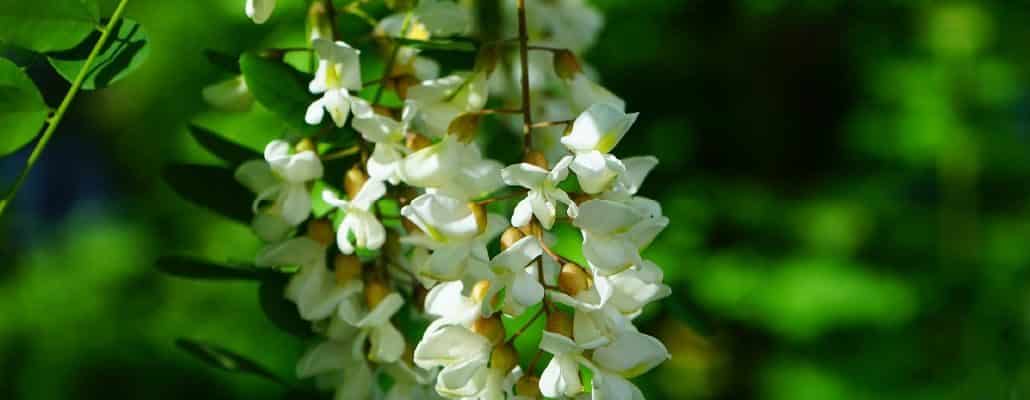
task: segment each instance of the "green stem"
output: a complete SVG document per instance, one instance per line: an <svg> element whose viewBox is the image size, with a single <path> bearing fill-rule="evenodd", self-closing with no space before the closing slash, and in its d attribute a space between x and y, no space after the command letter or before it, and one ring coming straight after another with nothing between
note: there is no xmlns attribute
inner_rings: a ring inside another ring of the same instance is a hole
<svg viewBox="0 0 1030 400"><path fill-rule="evenodd" d="M14 198L54 133L59 125L65 113L77 94L87 75L94 60L106 43L117 22L122 18L128 0L120 0L118 5L102 32L98 41L92 49L55 113L48 121L48 125L29 157L24 168L19 175L14 185L3 201L0 201L0 216L2 216L6 207Z"/></svg>

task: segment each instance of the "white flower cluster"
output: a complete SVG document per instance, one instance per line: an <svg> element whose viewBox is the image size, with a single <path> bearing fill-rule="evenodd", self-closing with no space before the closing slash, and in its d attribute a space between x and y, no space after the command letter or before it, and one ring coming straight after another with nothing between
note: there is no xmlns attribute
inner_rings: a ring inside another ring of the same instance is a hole
<svg viewBox="0 0 1030 400"><path fill-rule="evenodd" d="M640 254L669 223L658 202L636 195L642 183L658 161L653 157L618 158L612 152L636 121L637 114L625 114L623 102L588 80L590 90L576 92L577 103L585 104L547 153L523 148L524 162L507 166L484 156L466 125L491 111L484 109L491 90L492 67L436 78L436 67L422 60L415 48L402 47L390 72L405 71L422 80L406 89L404 108L392 113L355 94L361 87L359 51L324 34L312 34L312 47L320 62L308 90L316 96L304 116L307 124L320 125L327 113L336 127L349 125L361 135L362 159L345 175L343 196L332 190L314 194L337 210L335 220L312 218L311 185L325 174L316 146L275 141L265 148L265 159L243 163L235 177L255 193L253 229L267 244L255 261L260 267L297 268L284 293L323 338L300 359L296 373L336 392L336 399L527 399L540 397L570 399L643 399L642 392L627 379L641 375L670 357L660 340L638 331L632 321L646 305L671 294L659 268ZM600 28L600 17L579 0L526 1L536 22L531 31L549 31L551 43L581 50ZM471 12L452 2L424 0L410 12L382 20L376 31L423 39L466 33ZM547 321L539 349L553 357L537 376L534 364L521 368L513 339L541 317ZM581 232L585 267L554 253L552 228L566 222ZM412 348L392 321L398 313L419 314L433 320ZM248 0L246 13L259 23L268 18L275 1ZM485 205L512 198L517 200L510 217L486 211ZM529 316L526 326L505 329L501 316ZM386 199L401 204L399 215L386 215L377 205ZM377 374L389 374L393 383L385 393L374 382ZM570 51L557 51L552 56L573 59ZM491 255L491 244L499 241L501 251ZM582 72L568 76L573 87ZM585 368L592 376L588 385L582 375ZM294 234L304 224L306 234Z"/></svg>

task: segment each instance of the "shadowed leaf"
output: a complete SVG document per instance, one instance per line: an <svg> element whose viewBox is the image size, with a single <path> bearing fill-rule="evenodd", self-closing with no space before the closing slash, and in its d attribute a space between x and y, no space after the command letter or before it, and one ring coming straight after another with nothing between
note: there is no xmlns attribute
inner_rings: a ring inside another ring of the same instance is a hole
<svg viewBox="0 0 1030 400"><path fill-rule="evenodd" d="M173 164L165 167L163 177L170 187L181 196L194 203L229 218L249 225L253 215L250 206L255 196L234 179L233 170L225 167L183 164Z"/></svg>
<svg viewBox="0 0 1030 400"><path fill-rule="evenodd" d="M250 160L261 159L263 155L251 149L230 141L223 136L201 127L194 125L190 125L189 128L191 134L200 145L217 157L225 161L234 166Z"/></svg>

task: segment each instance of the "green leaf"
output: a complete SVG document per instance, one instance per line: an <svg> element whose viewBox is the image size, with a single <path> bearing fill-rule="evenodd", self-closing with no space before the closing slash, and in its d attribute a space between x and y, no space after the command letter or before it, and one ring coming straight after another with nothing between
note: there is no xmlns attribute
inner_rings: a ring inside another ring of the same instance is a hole
<svg viewBox="0 0 1030 400"><path fill-rule="evenodd" d="M250 160L261 159L263 155L251 149L230 141L223 136L196 125L190 125L189 128L191 134L200 145L215 156L225 161L234 166Z"/></svg>
<svg viewBox="0 0 1030 400"><path fill-rule="evenodd" d="M315 336L309 322L301 318L294 303L287 300L284 296L285 288L289 279L285 276L279 276L263 280L259 288L259 303L266 316L276 327L294 336L305 338Z"/></svg>
<svg viewBox="0 0 1030 400"><path fill-rule="evenodd" d="M150 51L148 37L140 24L130 19L121 19L114 28L112 34L90 66L82 85L82 89L91 90L108 86L126 77L139 67L147 57ZM60 75L70 82L74 80L82 68L89 54L101 36L100 32L94 32L75 47L66 51L48 54L50 63Z"/></svg>
<svg viewBox="0 0 1030 400"><path fill-rule="evenodd" d="M235 75L237 75L241 73L239 62L239 57L231 55L214 50L207 49L203 51L204 55L211 64L228 73Z"/></svg>
<svg viewBox="0 0 1030 400"><path fill-rule="evenodd" d="M452 51L471 52L475 52L477 49L476 43L468 40L452 39L442 39L420 40L404 38L392 37L392 40L399 44L420 49L443 50Z"/></svg>
<svg viewBox="0 0 1030 400"><path fill-rule="evenodd" d="M204 362L214 367L225 371L250 374L262 377L277 383L284 383L284 381L271 372L266 368L251 360L222 347L197 341L181 338L176 340L176 346Z"/></svg>
<svg viewBox="0 0 1030 400"><path fill-rule="evenodd" d="M165 167L163 174L165 180L173 190L186 199L194 203L207 208L219 214L248 225L253 217L251 206L255 196L235 180L233 170L223 167L201 165L179 164L173 164Z"/></svg>
<svg viewBox="0 0 1030 400"><path fill-rule="evenodd" d="M89 0L0 0L0 42L5 44L38 52L60 51L76 46L98 26L99 20L96 2Z"/></svg>
<svg viewBox="0 0 1030 400"><path fill-rule="evenodd" d="M4 130L0 135L0 156L10 154L30 142L35 138L46 121L49 110L37 88L24 72L9 60L0 58L0 126Z"/></svg>
<svg viewBox="0 0 1030 400"><path fill-rule="evenodd" d="M318 127L309 125L305 122L304 117L307 109L314 99L307 89L307 84L309 77L282 62L266 59L252 53L246 53L240 59L239 64L248 87L258 102L271 111L279 116L293 127L306 134L312 134L318 131Z"/></svg>
<svg viewBox="0 0 1030 400"><path fill-rule="evenodd" d="M246 267L222 265L186 256L161 256L156 263L157 269L164 273L178 277L198 279L221 280L257 280L264 274L252 266Z"/></svg>

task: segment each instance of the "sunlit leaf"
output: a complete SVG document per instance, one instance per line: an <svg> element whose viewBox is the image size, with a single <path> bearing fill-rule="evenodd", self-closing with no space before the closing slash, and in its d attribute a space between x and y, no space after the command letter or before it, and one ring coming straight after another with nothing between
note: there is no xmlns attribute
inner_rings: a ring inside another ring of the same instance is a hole
<svg viewBox="0 0 1030 400"><path fill-rule="evenodd" d="M251 149L231 141L223 136L201 127L194 125L190 125L189 128L191 134L200 145L215 156L227 162L232 165L237 165L250 160L261 159L263 155Z"/></svg>
<svg viewBox="0 0 1030 400"><path fill-rule="evenodd" d="M247 85L257 101L280 117L294 128L304 133L310 134L317 131L319 127L307 125L304 118L307 109L314 99L307 89L307 82L309 78L295 69L279 61L266 59L251 53L241 56L239 63Z"/></svg>
<svg viewBox="0 0 1030 400"><path fill-rule="evenodd" d="M165 180L173 190L186 199L196 204L207 208L217 213L245 224L249 224L253 216L250 206L255 196L234 179L233 170L224 167L200 165L180 164L173 164L166 167L162 173Z"/></svg>
<svg viewBox="0 0 1030 400"><path fill-rule="evenodd" d="M266 368L255 362L247 358L222 347L197 341L181 338L176 340L176 345L181 349L212 366L226 371L256 375L278 383L284 383L284 381L271 372Z"/></svg>
<svg viewBox="0 0 1030 400"><path fill-rule="evenodd" d="M92 0L0 0L0 42L9 45L39 52L59 51L74 47L95 30L99 23L99 19L96 2Z"/></svg>
<svg viewBox="0 0 1030 400"><path fill-rule="evenodd" d="M130 19L122 19L117 23L107 41L90 66L82 85L83 89L90 90L106 87L126 77L139 67L147 57L150 51L147 35L140 24ZM73 81L81 70L89 54L101 36L100 32L95 32L73 48L62 52L47 54L51 64L59 74L69 81Z"/></svg>
<svg viewBox="0 0 1030 400"><path fill-rule="evenodd" d="M10 154L33 140L39 132L46 120L49 110L38 90L25 73L13 63L5 59L0 58L0 126L4 130L0 135L0 156Z"/></svg>

